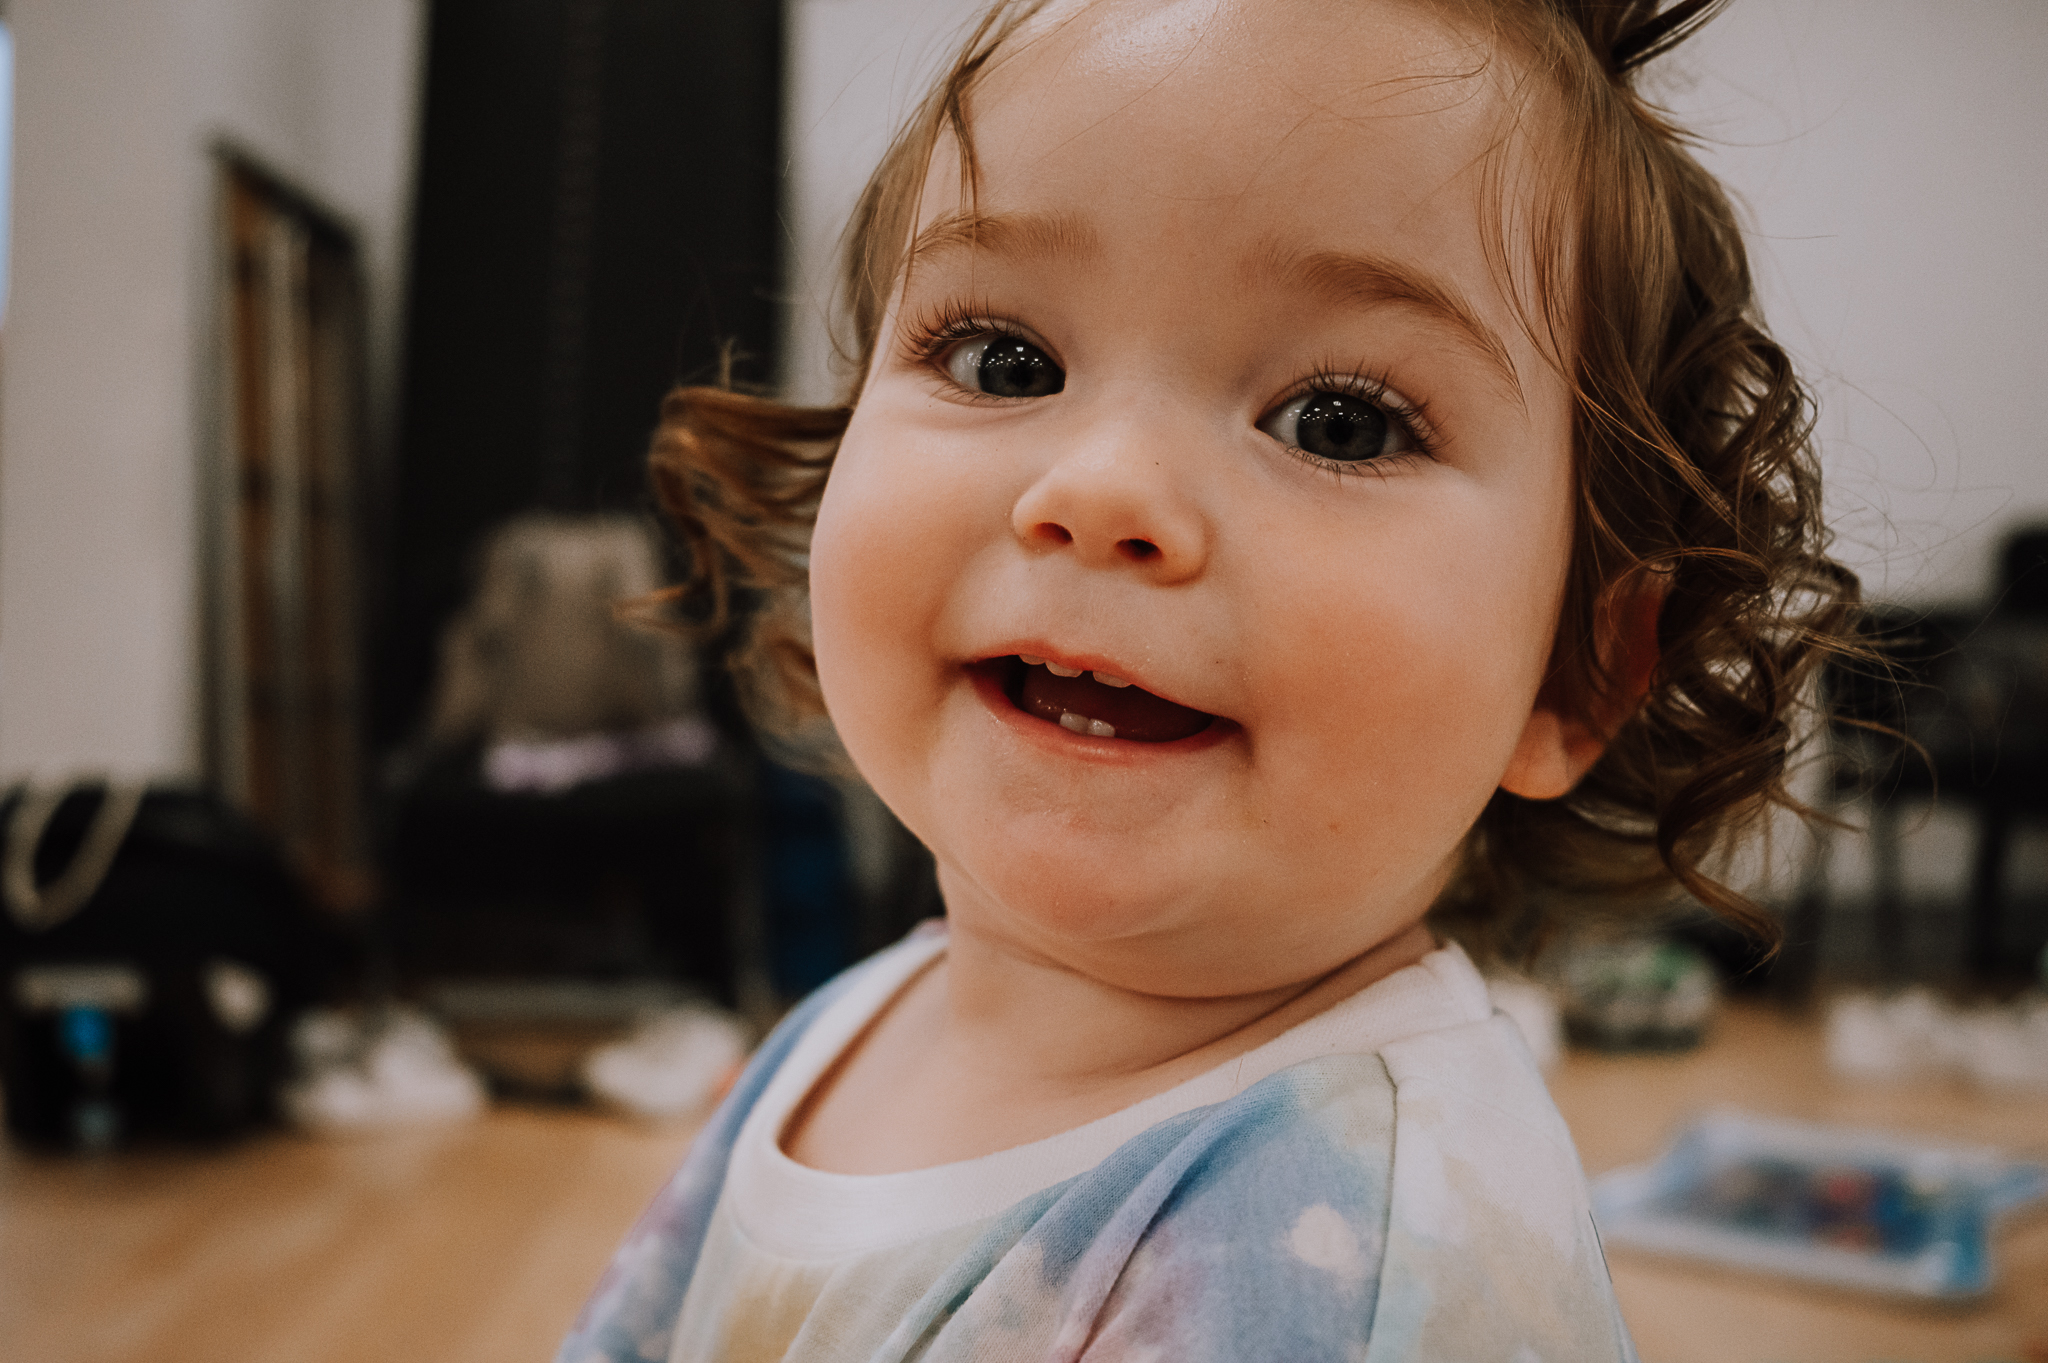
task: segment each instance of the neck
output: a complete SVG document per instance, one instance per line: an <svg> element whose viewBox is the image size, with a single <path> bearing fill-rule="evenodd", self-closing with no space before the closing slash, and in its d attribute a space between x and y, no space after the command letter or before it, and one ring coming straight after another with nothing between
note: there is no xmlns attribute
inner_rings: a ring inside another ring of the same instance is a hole
<svg viewBox="0 0 2048 1363"><path fill-rule="evenodd" d="M1144 992L1099 977L985 925L977 913L954 914L942 975L942 1018L949 1040L975 1054L1000 1057L1012 1080L1076 1094L1139 1082L1148 1088L1168 1086L1249 1051L1429 953L1437 944L1425 925L1417 921L1320 975L1270 988L1213 997L1177 997Z"/></svg>

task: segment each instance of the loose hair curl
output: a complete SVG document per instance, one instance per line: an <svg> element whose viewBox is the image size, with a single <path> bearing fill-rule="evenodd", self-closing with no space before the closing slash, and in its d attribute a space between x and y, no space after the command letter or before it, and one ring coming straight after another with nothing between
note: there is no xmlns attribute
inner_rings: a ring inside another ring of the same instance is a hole
<svg viewBox="0 0 2048 1363"><path fill-rule="evenodd" d="M1726 193L1693 157L1684 131L1636 89L1636 72L1698 30L1727 0L1447 0L1439 7L1488 22L1494 38L1513 43L1566 113L1541 135L1553 173L1536 221L1538 306L1573 387L1576 526L1547 695L1583 720L1626 712L1593 770L1565 797L1535 801L1497 790L1466 840L1459 870L1433 910L1432 923L1482 952L1527 950L1553 922L1598 902L1637 904L1677 888L1763 942L1776 941L1771 918L1717 873L1718 856L1776 807L1808 813L1785 786L1792 755L1814 718L1816 667L1830 654L1850 651L1858 582L1827 554L1810 395L1761 323L1741 231ZM654 493L690 552L690 581L673 590L710 629L722 628L745 597L754 621L732 659L759 719L784 731L823 716L804 610L810 526L902 267L928 164L947 136L959 147L963 188L977 180L966 102L980 76L1046 0L998 0L896 139L862 195L843 243L841 294L851 378L845 406L804 409L717 388L681 387L666 398L650 461ZM1611 656L1617 614L1646 596L1657 599L1657 661L1639 702Z"/></svg>

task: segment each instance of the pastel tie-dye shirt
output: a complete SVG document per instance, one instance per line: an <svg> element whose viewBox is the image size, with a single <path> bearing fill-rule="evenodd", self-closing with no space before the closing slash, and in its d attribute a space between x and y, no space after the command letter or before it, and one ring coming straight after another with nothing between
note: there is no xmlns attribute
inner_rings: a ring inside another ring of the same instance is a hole
<svg viewBox="0 0 2048 1363"><path fill-rule="evenodd" d="M832 1175L795 1164L776 1147L788 1114L870 1018L944 948L944 932L923 931L823 988L771 1035L675 1177L629 1236L558 1355L558 1363L908 1363L1095 1361L1099 1363L1378 1363L1390 1360L1592 1363L1636 1357L1615 1302L1573 1145L1513 1022L1491 1011L1483 981L1460 950L1447 946L1243 1057L1131 1108L1059 1136L972 1161L882 1176Z"/></svg>

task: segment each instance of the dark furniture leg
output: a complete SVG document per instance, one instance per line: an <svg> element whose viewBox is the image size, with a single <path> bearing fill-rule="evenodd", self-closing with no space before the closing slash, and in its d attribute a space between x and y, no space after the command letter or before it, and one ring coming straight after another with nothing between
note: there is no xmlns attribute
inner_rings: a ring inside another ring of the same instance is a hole
<svg viewBox="0 0 2048 1363"><path fill-rule="evenodd" d="M1972 977L1987 981L1997 976L2001 967L2002 898L2005 863L2009 846L2012 810L2007 799L1995 796L1986 800L1980 811L1979 834L1971 891L1967 966Z"/></svg>

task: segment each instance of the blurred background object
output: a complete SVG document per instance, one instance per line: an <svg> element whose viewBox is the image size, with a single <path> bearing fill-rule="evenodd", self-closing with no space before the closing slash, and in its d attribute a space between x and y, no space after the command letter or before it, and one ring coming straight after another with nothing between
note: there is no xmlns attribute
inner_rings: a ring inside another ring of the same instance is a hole
<svg viewBox="0 0 2048 1363"><path fill-rule="evenodd" d="M97 1154L140 1135L215 1140L240 1133L274 1116L277 1086L287 1077L285 1035L335 970L342 935L315 913L265 828L206 792L112 784L48 788L21 786L0 799L0 864L6 912L0 919L0 962L8 990L0 1000L0 1075L9 1135L40 1146Z"/></svg>
<svg viewBox="0 0 2048 1363"><path fill-rule="evenodd" d="M32 1358L540 1358L750 1042L788 1003L941 908L930 857L860 782L753 729L721 664L735 637L646 629L633 603L683 567L649 512L642 463L661 394L675 382L730 381L831 404L849 381L828 323L838 233L866 176L977 0L0 0L0 297L0 784L9 907L0 929L0 1071L14 1151L0 1158L0 1340ZM1844 0L1739 0L1660 81L1748 212L1766 312L1817 386L1837 548L1870 585L1870 654L1823 679L1841 717L1815 736L1800 791L1836 825L1778 824L1735 870L1788 931L1771 957L1679 902L1649 905L1642 931L1566 942L1492 989L1530 1039L1592 1171L1651 1162L1709 1105L2040 1157L2048 918L2048 429L2032 396L2048 385L2048 269L2034 239L2048 212L2048 12L2027 0L1933 6ZM2038 1217L1996 1233L2002 1278L1967 1314L1938 1317L1615 1254L1622 1299L1649 1358L2048 1358L2048 1235ZM218 1143L279 1119L339 1141Z"/></svg>
<svg viewBox="0 0 2048 1363"><path fill-rule="evenodd" d="M213 552L204 605L212 638L206 759L212 786L271 830L327 903L338 909L361 908L370 872L363 813L359 583L363 543L362 304L356 247L344 226L236 155L222 154L218 167L223 256L220 307L226 337L223 443L207 498Z"/></svg>
<svg viewBox="0 0 2048 1363"><path fill-rule="evenodd" d="M1866 657L1835 661L1823 677L1823 692L1835 710L1821 762L1818 804L1858 826L1858 843L1846 848L1822 825L1801 893L1791 900L1792 968L1817 973L1830 955L1860 959L1860 970L1891 982L1959 975L1987 983L2016 983L2037 976L2048 931L2040 858L2048 806L2048 524L2015 529L2001 548L1995 593L1984 606L1919 609L1879 605L1865 613ZM1942 818L1953 848L1935 854L1928 835ZM1861 924L1841 923L1843 908L1860 900ZM1862 940L1830 943L1844 929ZM1845 857L1863 861L1863 869L1841 865Z"/></svg>
<svg viewBox="0 0 2048 1363"><path fill-rule="evenodd" d="M1611 1050L1685 1050L1699 1044L1710 1024L1722 989L1710 962L1701 952L1680 940L1632 935L1614 939L1579 937L1546 954L1547 973L1560 995L1567 1036L1577 1044Z"/></svg>
<svg viewBox="0 0 2048 1363"><path fill-rule="evenodd" d="M1832 1000L1827 1013L1827 1056L1831 1070L1850 1078L1887 1081L1940 1076L1966 1079L1987 1091L2014 1090L2048 1094L2048 996L2036 991L2002 1003L1958 1007L1928 989L1914 988L1888 997L1859 993L1843 993Z"/></svg>
<svg viewBox="0 0 2048 1363"><path fill-rule="evenodd" d="M333 1009L311 1010L297 1021L290 1038L297 1071L281 1092L284 1113L300 1129L318 1135L356 1136L395 1128L449 1122L476 1116L483 1110L487 1093L479 1077L460 1062L443 1031L427 1016L411 1009L387 1006L365 1017Z"/></svg>
<svg viewBox="0 0 2048 1363"><path fill-rule="evenodd" d="M1594 1199L1605 1242L1848 1290L1916 1300L1951 1302L1981 1297L1996 1281L1991 1238L2000 1221L2048 1197L2048 1164L2016 1161L1988 1148L1907 1140L1875 1132L1721 1112L1692 1124L1654 1164L1612 1171L1595 1184Z"/></svg>
<svg viewBox="0 0 2048 1363"><path fill-rule="evenodd" d="M536 515L515 518L495 530L484 545L476 595L443 629L437 683L428 714L425 739L435 747L483 742L493 754L514 743L534 748L598 734L621 734L660 728L696 717L696 665L680 633L635 628L618 616L619 605L654 592L664 584L659 542L646 522L633 517ZM575 784L569 773L553 779L529 756L526 765L485 762L507 767L498 783ZM709 754L686 744L679 756L700 761ZM590 776L615 774L600 766Z"/></svg>

